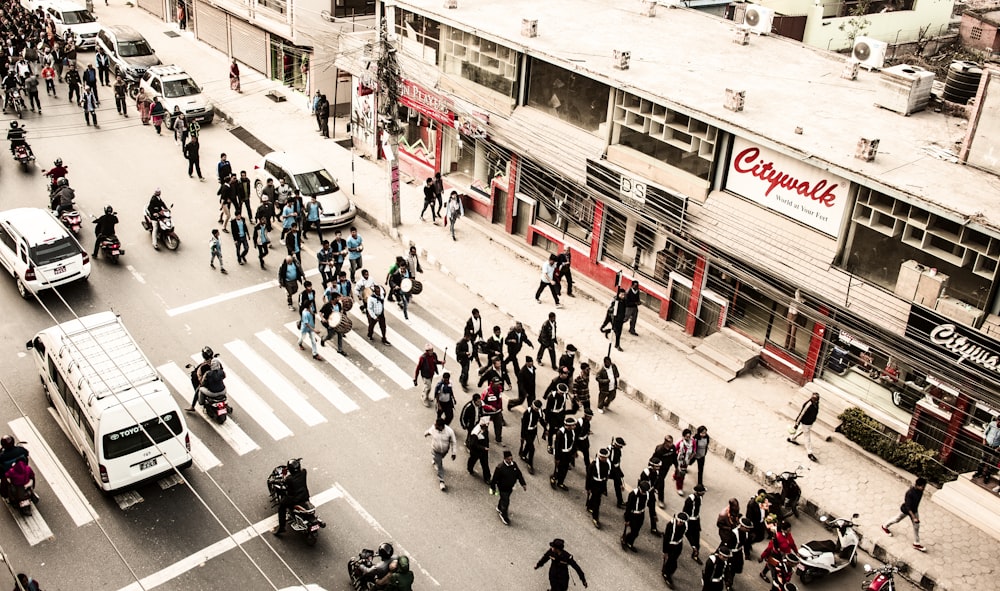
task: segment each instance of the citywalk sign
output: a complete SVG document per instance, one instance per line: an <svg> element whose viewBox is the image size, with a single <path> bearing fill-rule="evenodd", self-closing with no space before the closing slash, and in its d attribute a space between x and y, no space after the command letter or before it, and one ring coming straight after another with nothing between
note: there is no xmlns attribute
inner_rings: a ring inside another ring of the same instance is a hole
<svg viewBox="0 0 1000 591"><path fill-rule="evenodd" d="M955 365L968 370L988 380L995 385L1000 383L1000 342L990 338L974 328L956 322L918 305L912 305L905 332L906 336L930 347Z"/></svg>
<svg viewBox="0 0 1000 591"><path fill-rule="evenodd" d="M752 201L775 212L800 222L835 238L839 236L841 226L848 199L849 181L769 149L758 146L740 138L735 138L726 178L725 189Z"/></svg>

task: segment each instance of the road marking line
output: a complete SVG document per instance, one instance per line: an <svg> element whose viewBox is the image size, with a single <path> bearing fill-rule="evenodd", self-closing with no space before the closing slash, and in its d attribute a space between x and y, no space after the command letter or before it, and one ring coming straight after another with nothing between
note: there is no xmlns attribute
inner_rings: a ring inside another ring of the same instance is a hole
<svg viewBox="0 0 1000 591"><path fill-rule="evenodd" d="M374 529L378 531L380 539L393 539L389 533L368 511L363 508L359 502L338 483L335 482L334 486L340 491L341 495L344 499L359 516ZM415 558L412 553L407 552L399 543L392 542L397 551L397 555L408 555L412 567L414 564L436 587L441 585L427 570L423 568Z"/></svg>
<svg viewBox="0 0 1000 591"><path fill-rule="evenodd" d="M401 353L408 359L412 359L414 364L419 357L423 354L423 347L418 348L387 325L386 335L393 347ZM361 312L359 307L354 307L352 310L356 317L364 320L365 324L367 328L367 315ZM402 388L413 387L412 378L407 377L408 385ZM395 304L387 302L387 306Z"/></svg>
<svg viewBox="0 0 1000 591"><path fill-rule="evenodd" d="M59 499L78 527L97 519L97 514L31 421L26 417L21 417L8 423L16 439L28 443L30 459L54 493ZM58 416L54 409L50 409L54 415Z"/></svg>
<svg viewBox="0 0 1000 591"><path fill-rule="evenodd" d="M133 276L139 283L144 284L147 282L146 281L140 272L139 272L131 265L126 265L126 268Z"/></svg>
<svg viewBox="0 0 1000 591"><path fill-rule="evenodd" d="M220 303L239 298L268 289L274 289L278 287L277 279L217 295L195 302L166 310L168 316L173 317ZM319 274L318 269L314 269L305 273L306 277L314 276Z"/></svg>
<svg viewBox="0 0 1000 591"><path fill-rule="evenodd" d="M30 546L36 545L43 541L53 538L54 536L52 532L35 506L31 515L27 516L21 515L20 511L4 501L0 501L4 504L21 530Z"/></svg>
<svg viewBox="0 0 1000 591"><path fill-rule="evenodd" d="M391 359L368 342L365 335L357 332L349 332L345 337L345 341L356 350L376 368L398 385L401 389L406 390L414 387L413 378L405 372Z"/></svg>
<svg viewBox="0 0 1000 591"><path fill-rule="evenodd" d="M260 448L231 418L221 425L208 418L203 412L199 411L198 415L205 419L206 423L215 430L220 437L229 444L238 455L243 455ZM191 381L188 373L180 368L176 363L172 362L160 366L156 369L164 379L173 387L184 402L185 408L190 402Z"/></svg>
<svg viewBox="0 0 1000 591"><path fill-rule="evenodd" d="M268 362L241 339L224 344L226 348L249 369L253 372L256 377L309 426L313 426L326 422L326 418L314 407L307 400L292 383L283 376ZM287 353L283 353L278 356L282 359ZM288 353L293 352L292 348L288 347ZM297 358L300 356L292 355Z"/></svg>
<svg viewBox="0 0 1000 591"><path fill-rule="evenodd" d="M156 572L120 589L119 591L147 591L164 584L202 565L208 561L229 551L271 530L277 523L276 513L241 530L234 532L229 536L178 561ZM343 496L343 489L337 485L312 496L311 501L314 506L318 507Z"/></svg>
<svg viewBox="0 0 1000 591"><path fill-rule="evenodd" d="M388 393L359 368L348 358L336 354L327 356L323 359L333 367L373 401L381 400L389 397ZM299 335L299 330L294 323L289 323L284 326L295 336Z"/></svg>
<svg viewBox="0 0 1000 591"><path fill-rule="evenodd" d="M144 499L138 492L134 491L128 491L112 496L120 509L124 511L131 507L144 501Z"/></svg>
<svg viewBox="0 0 1000 591"><path fill-rule="evenodd" d="M236 404L237 410L246 413L266 431L275 441L291 436L292 432L274 413L273 409L243 380L230 369L226 374L226 390L228 395ZM201 354L194 354L191 359L196 363L201 361Z"/></svg>
<svg viewBox="0 0 1000 591"><path fill-rule="evenodd" d="M222 464L218 457L206 446L202 440L189 431L188 433L191 444L191 450L190 452L196 466L205 473L209 470Z"/></svg>
<svg viewBox="0 0 1000 591"><path fill-rule="evenodd" d="M255 336L269 348L317 391L341 412L345 414L359 409L359 406L342 391L337 383L327 377L301 355L295 354L293 347L269 329L258 332Z"/></svg>
<svg viewBox="0 0 1000 591"><path fill-rule="evenodd" d="M425 338L439 351L443 352L446 348L453 352L455 348L454 346L458 339L451 339L424 320L413 313L411 308L409 320L404 319L402 313L398 308L386 307L395 317L404 322L408 322L413 330Z"/></svg>

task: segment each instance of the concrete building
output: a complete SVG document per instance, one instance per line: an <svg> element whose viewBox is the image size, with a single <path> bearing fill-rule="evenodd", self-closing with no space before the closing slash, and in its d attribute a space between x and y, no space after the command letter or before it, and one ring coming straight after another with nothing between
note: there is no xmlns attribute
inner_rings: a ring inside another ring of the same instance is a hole
<svg viewBox="0 0 1000 591"><path fill-rule="evenodd" d="M905 67L860 73L841 56L777 37L749 36L731 22L687 9L656 9L610 2L554 2L457 0L453 9L438 0L389 0L383 9L402 70L400 168L417 181L441 171L447 188L465 194L466 207L542 251L571 251L574 269L611 288L640 280L644 306L689 334L701 337L719 332L750 342L764 364L802 385L811 382L862 408L895 432L940 451L943 462L959 471L977 463L982 421L1000 409L1000 343L991 332L1000 308L995 279L1000 256L1000 205L996 199L997 169L988 156L996 147L990 115L976 119L989 133L976 135L965 119L926 110L932 74ZM357 149L378 154L375 56L379 43L371 34L342 35L338 66L354 73L353 135ZM991 115L997 99L984 100Z"/></svg>
<svg viewBox="0 0 1000 591"><path fill-rule="evenodd" d="M998 36L998 28L1000 28L1000 10L977 11L967 10L962 15L960 29L960 37L963 46L971 49L975 49L995 54L1000 52L1000 36Z"/></svg>

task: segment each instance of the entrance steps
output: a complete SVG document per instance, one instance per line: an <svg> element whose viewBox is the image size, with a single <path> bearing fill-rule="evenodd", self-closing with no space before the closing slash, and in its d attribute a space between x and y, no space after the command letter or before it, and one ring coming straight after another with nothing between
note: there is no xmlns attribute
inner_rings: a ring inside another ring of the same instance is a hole
<svg viewBox="0 0 1000 591"><path fill-rule="evenodd" d="M932 501L973 526L992 536L995 540L1000 541L1000 516L996 510L999 495L971 480L971 473L960 474L957 480L947 483L931 497ZM990 486L996 486L996 481L991 481Z"/></svg>
<svg viewBox="0 0 1000 591"><path fill-rule="evenodd" d="M761 347L730 329L724 329L705 338L701 342L688 357L690 361L722 379L729 382L751 369L758 363Z"/></svg>

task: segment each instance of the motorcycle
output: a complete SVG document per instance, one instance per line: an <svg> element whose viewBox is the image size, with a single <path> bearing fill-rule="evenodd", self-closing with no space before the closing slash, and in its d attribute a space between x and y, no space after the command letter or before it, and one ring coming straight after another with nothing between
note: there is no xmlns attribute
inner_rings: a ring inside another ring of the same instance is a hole
<svg viewBox="0 0 1000 591"><path fill-rule="evenodd" d="M863 566L866 574L861 586L862 591L895 591L894 574L903 572L899 566L887 565L880 568L874 568L867 564Z"/></svg>
<svg viewBox="0 0 1000 591"><path fill-rule="evenodd" d="M9 106L13 108L17 115L18 120L22 117L23 112L26 108L23 98L19 89L14 88L9 91ZM5 108L3 112L7 112Z"/></svg>
<svg viewBox="0 0 1000 591"><path fill-rule="evenodd" d="M199 392L199 403L208 417L212 419L218 424L223 424L229 416L233 414L233 409L228 403L228 396L225 387L219 392L213 392L201 386L198 371L202 364L195 366L187 363L186 368L191 368L190 377L195 391Z"/></svg>
<svg viewBox="0 0 1000 591"><path fill-rule="evenodd" d="M767 493L767 497L771 504L771 509L780 521L785 521L793 516L799 518L797 506L801 498L801 489L795 481L800 478L803 467L799 466L795 471L784 471L776 475L769 470L766 474L768 481L776 484L780 483L781 487L780 492L773 492Z"/></svg>
<svg viewBox="0 0 1000 591"><path fill-rule="evenodd" d="M153 228L152 223L158 223L158 241L164 245L168 250L175 250L178 248L180 241L175 231L170 209L174 206L172 204L170 208L166 208L160 211L158 217L154 220L150 218L148 212L144 213L144 218L142 222L142 226L147 232L151 232Z"/></svg>
<svg viewBox="0 0 1000 591"><path fill-rule="evenodd" d="M859 538L852 521L843 518L831 519L825 515L820 517L820 521L829 529L836 530L837 534L836 540L811 541L801 546L799 552L800 561L796 569L802 584L810 584L815 578L840 571L847 566L856 567ZM852 519L858 518L858 514L853 514Z"/></svg>
<svg viewBox="0 0 1000 591"><path fill-rule="evenodd" d="M121 246L121 242L117 236L113 235L109 236L101 236L99 247L101 253L105 258L110 260L113 264L117 264L119 256L124 255L125 251Z"/></svg>
<svg viewBox="0 0 1000 591"><path fill-rule="evenodd" d="M13 157L23 168L27 168L29 164L35 160L34 155L26 144L15 146L13 150Z"/></svg>
<svg viewBox="0 0 1000 591"><path fill-rule="evenodd" d="M3 484L4 498L12 507L16 507L22 516L31 516L33 512L33 504L37 504L39 498L34 491L34 478L29 479L22 485L16 485L10 481L6 474L10 467L22 460L27 463L29 458L25 455L21 455L13 460L5 463L3 467Z"/></svg>
<svg viewBox="0 0 1000 591"><path fill-rule="evenodd" d="M352 586L355 591L372 591L375 587L374 578L364 578L364 572L372 567L375 558L380 558L384 567L386 572L388 572L388 566L393 558L394 551L392 545L388 543L383 543L380 547L377 556L376 552L370 549L363 549L359 552L358 556L350 558L348 562L348 571ZM376 577L381 573L376 573Z"/></svg>
<svg viewBox="0 0 1000 591"><path fill-rule="evenodd" d="M294 505L287 523L289 528L297 532L303 532L306 536L306 541L309 546L314 546L318 540L319 530L326 527L326 523L318 517L315 506L308 500L303 503ZM266 480L272 506L278 506L281 502L286 493L285 479L288 474L288 467L283 464L275 467Z"/></svg>

